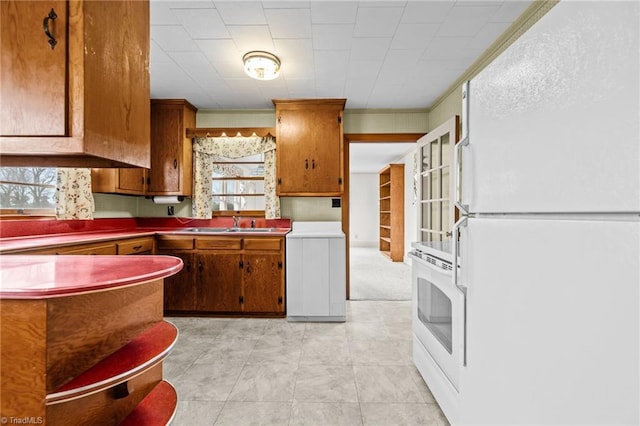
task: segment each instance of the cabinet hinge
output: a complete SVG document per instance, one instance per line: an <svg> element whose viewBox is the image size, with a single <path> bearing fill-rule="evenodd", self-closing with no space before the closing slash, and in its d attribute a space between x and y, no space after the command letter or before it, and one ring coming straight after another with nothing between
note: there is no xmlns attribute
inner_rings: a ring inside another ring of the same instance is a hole
<svg viewBox="0 0 640 426"><path fill-rule="evenodd" d="M282 184L282 180L283 179L279 178L278 177L277 182L280 186Z"/></svg>
<svg viewBox="0 0 640 426"><path fill-rule="evenodd" d="M343 181L341 177L339 177L338 180L338 184L342 185Z"/></svg>
<svg viewBox="0 0 640 426"><path fill-rule="evenodd" d="M283 304L283 298L284 297L280 296L278 298L278 304Z"/></svg>
<svg viewBox="0 0 640 426"><path fill-rule="evenodd" d="M282 269L283 265L282 261L278 261L278 269Z"/></svg>
<svg viewBox="0 0 640 426"><path fill-rule="evenodd" d="M242 304L244 303L244 299L243 296L239 296L239 303Z"/></svg>
<svg viewBox="0 0 640 426"><path fill-rule="evenodd" d="M244 265L242 260L240 261L239 262L239 268L242 269L243 269Z"/></svg>
<svg viewBox="0 0 640 426"><path fill-rule="evenodd" d="M277 118L278 123L281 123L281 116L278 116L278 120Z"/></svg>
<svg viewBox="0 0 640 426"><path fill-rule="evenodd" d="M342 117L338 116L337 118L337 122L340 124L342 121Z"/></svg>

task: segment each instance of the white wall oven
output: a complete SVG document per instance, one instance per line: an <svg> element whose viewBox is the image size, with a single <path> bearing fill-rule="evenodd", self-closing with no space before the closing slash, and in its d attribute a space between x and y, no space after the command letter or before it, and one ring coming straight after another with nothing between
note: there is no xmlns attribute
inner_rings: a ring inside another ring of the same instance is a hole
<svg viewBox="0 0 640 426"><path fill-rule="evenodd" d="M432 371L439 371L441 375L439 382L443 382L447 392L459 393L461 371L465 363L465 291L453 284L451 242L426 242L412 243L413 250L408 254L412 259L413 311L414 353L414 359L418 368L427 363ZM426 380L434 393L438 392L437 384Z"/></svg>

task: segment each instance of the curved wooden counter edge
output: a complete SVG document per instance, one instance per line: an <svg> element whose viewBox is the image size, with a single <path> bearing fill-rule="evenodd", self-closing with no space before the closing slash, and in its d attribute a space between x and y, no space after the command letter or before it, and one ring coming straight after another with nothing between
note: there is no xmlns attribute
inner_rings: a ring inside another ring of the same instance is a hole
<svg viewBox="0 0 640 426"><path fill-rule="evenodd" d="M11 256L0 256L0 299L33 299L37 300L88 293L135 285L168 277L177 273L183 268L183 260L171 256L141 255L119 256L115 255L101 256L68 255L64 256L46 255L13 255Z"/></svg>

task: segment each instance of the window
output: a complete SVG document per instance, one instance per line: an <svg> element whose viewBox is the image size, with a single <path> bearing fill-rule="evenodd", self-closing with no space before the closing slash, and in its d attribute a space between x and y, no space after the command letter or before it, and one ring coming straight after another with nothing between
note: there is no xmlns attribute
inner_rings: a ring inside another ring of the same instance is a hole
<svg viewBox="0 0 640 426"><path fill-rule="evenodd" d="M265 209L264 153L252 155L238 158L229 158L217 156L213 156L212 195L212 209L214 214L222 215L226 212L232 213L239 211L257 213L263 213Z"/></svg>
<svg viewBox="0 0 640 426"><path fill-rule="evenodd" d="M55 215L55 199L57 172L57 168L19 167L0 167L0 215Z"/></svg>

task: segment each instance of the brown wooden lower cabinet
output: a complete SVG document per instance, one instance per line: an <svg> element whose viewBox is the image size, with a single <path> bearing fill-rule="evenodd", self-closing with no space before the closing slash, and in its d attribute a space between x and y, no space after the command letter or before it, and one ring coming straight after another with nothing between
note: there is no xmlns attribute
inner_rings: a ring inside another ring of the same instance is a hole
<svg viewBox="0 0 640 426"><path fill-rule="evenodd" d="M238 253L199 253L195 255L197 268L196 275L197 295L196 310L200 311L232 313L231 312L242 312L242 288L243 256L238 249Z"/></svg>
<svg viewBox="0 0 640 426"><path fill-rule="evenodd" d="M181 258L184 264L183 269L179 272L171 277L165 278L164 285L164 311L191 311L195 309L196 299L196 288L193 281L192 274L194 267L194 254L190 253L169 253L160 251L158 254L163 254L170 255Z"/></svg>
<svg viewBox="0 0 640 426"><path fill-rule="evenodd" d="M163 254L181 257L186 267L179 273L165 280L165 314L225 314L268 315L284 316L285 311L284 288L284 237L198 237L198 238L160 235L157 239L158 254Z"/></svg>

